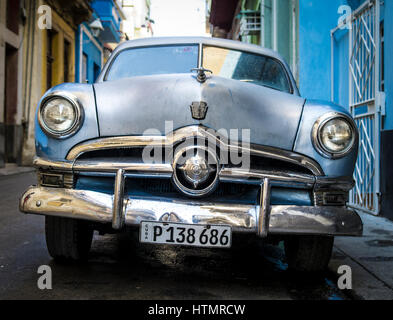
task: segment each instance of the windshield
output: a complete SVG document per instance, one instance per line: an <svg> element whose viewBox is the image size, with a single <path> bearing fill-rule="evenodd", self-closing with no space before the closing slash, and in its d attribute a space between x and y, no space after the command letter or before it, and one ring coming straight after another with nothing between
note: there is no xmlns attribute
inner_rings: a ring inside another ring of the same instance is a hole
<svg viewBox="0 0 393 320"><path fill-rule="evenodd" d="M204 68L211 70L214 75L246 82L248 82L286 92L291 92L287 75L281 63L274 59L269 57L246 52L210 46L204 46L203 51L203 64Z"/></svg>
<svg viewBox="0 0 393 320"><path fill-rule="evenodd" d="M189 45L169 45L134 48L132 48L121 51L112 63L106 76L105 80L110 81L138 76L151 75L183 73L190 73L192 69L198 67L198 58L199 44L191 44ZM291 87L285 70L280 62L273 58L266 56L235 50L211 46L203 46L203 67L212 71L214 75L222 77L251 83L267 87L286 92L291 92Z"/></svg>
<svg viewBox="0 0 393 320"><path fill-rule="evenodd" d="M106 77L106 80L110 81L137 76L162 74L185 73L190 73L192 68L196 68L198 64L198 44L192 45L177 45L135 48L124 50L115 58Z"/></svg>

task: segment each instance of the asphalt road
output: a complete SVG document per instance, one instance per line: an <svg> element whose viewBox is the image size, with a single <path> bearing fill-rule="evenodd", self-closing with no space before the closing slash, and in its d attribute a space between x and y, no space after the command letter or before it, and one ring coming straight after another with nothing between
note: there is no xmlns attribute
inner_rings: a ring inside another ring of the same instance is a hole
<svg viewBox="0 0 393 320"><path fill-rule="evenodd" d="M233 248L226 250L218 250L160 246L140 245L135 234L95 236L89 262L82 265L60 265L54 262L47 253L44 232L44 217L21 214L18 209L18 200L22 192L30 185L35 183L35 173L25 173L0 178L0 299L326 299L348 299L348 297L335 286L335 275L328 273L319 277L299 276L288 271L283 256L282 246L264 245L258 240L245 244L244 239L240 237L233 238ZM38 275L37 270L40 265L48 265L52 268L53 278L53 290L40 290L37 285Z"/></svg>

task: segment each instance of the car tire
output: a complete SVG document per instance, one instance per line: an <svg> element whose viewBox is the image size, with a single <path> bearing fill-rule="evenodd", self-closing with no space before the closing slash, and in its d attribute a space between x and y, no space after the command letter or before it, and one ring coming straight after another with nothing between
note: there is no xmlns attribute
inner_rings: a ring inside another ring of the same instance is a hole
<svg viewBox="0 0 393 320"><path fill-rule="evenodd" d="M289 269L299 272L321 272L326 270L331 257L334 240L334 237L324 236L293 236L284 240L285 253Z"/></svg>
<svg viewBox="0 0 393 320"><path fill-rule="evenodd" d="M66 218L58 217L46 216L45 225L46 242L49 254L58 262L86 261L91 247L93 236L93 230L89 225L87 221Z"/></svg>

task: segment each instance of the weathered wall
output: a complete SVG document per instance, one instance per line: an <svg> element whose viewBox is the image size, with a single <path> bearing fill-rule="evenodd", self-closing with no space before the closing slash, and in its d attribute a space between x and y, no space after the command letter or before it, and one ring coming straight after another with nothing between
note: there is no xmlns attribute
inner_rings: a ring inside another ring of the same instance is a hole
<svg viewBox="0 0 393 320"><path fill-rule="evenodd" d="M42 87L42 57L43 51L42 42L43 32L37 28L37 15L36 13L39 5L46 4L41 0L29 1L27 9L27 20L25 26L25 35L23 41L25 62L24 65L24 85L23 89L24 105L25 133L23 148L22 164L26 165L30 165L35 154L34 133L34 120L36 107L43 92Z"/></svg>
<svg viewBox="0 0 393 320"><path fill-rule="evenodd" d="M34 122L36 109L41 98L47 89L47 81L46 76L47 66L46 61L47 35L46 37L47 30L40 30L37 26L37 10L38 6L47 4L42 0L31 1L28 10L28 18L26 24L26 30L24 39L25 57L26 61L25 70L25 87L23 88L26 126L25 131L25 137L23 145L23 156L22 163L30 166L35 154ZM71 44L71 52L69 64L69 76L74 82L75 76L75 34L76 26L70 26L61 15L52 10L52 27L56 34L53 47L53 55L55 59L53 64L52 79L51 87L64 82L64 38ZM67 20L72 21L72 19Z"/></svg>
<svg viewBox="0 0 393 320"><path fill-rule="evenodd" d="M393 130L393 57L391 53L393 52L393 1L385 1L384 19L385 45L385 73L385 81L386 103L386 116L384 122L384 130Z"/></svg>
<svg viewBox="0 0 393 320"><path fill-rule="evenodd" d="M6 12L6 1L0 1L0 167L3 167L5 162L5 147L4 136L5 132L4 125L4 88L5 66L5 46L4 33L3 29L5 28Z"/></svg>
<svg viewBox="0 0 393 320"><path fill-rule="evenodd" d="M22 122L22 103L21 99L22 81L22 61L23 59L21 47L21 35L23 31L19 21L12 20L13 23L8 23L8 25L13 31L7 29L7 1L0 1L0 168L7 161L20 163L21 157L21 144L23 135ZM13 13L15 17L19 17L17 4L15 1L13 9L8 13Z"/></svg>

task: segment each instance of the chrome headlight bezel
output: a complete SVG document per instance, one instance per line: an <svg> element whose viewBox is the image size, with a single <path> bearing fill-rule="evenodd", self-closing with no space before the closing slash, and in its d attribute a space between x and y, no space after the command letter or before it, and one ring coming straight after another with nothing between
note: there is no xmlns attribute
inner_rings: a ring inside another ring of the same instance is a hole
<svg viewBox="0 0 393 320"><path fill-rule="evenodd" d="M343 157L350 153L357 144L358 138L358 132L357 127L355 123L351 117L344 113L336 112L332 112L324 115L319 118L315 123L313 127L312 134L312 140L314 147L318 153L326 158L333 159L338 159ZM322 141L321 134L322 130L327 123L332 120L340 120L344 121L348 124L352 131L352 137L349 145L344 150L337 152L333 152L330 150L328 150Z"/></svg>
<svg viewBox="0 0 393 320"><path fill-rule="evenodd" d="M47 95L42 101L39 107L38 114L37 113L38 122L42 130L49 136L58 139L64 139L68 138L76 133L80 128L83 122L84 118L84 111L82 106L78 98L71 94L66 92L54 92ZM57 131L49 128L45 121L43 117L43 112L45 107L50 101L56 99L62 99L66 100L70 103L74 110L75 114L75 118L71 126L67 130L61 131Z"/></svg>

